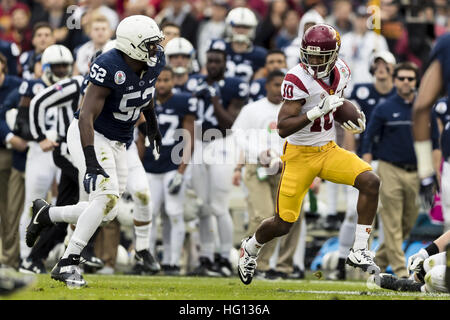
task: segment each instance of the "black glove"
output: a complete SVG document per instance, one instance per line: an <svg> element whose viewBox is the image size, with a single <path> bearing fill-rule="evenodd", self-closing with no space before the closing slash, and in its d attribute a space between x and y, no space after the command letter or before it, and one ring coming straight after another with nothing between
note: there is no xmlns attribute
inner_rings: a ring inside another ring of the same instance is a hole
<svg viewBox="0 0 450 320"><path fill-rule="evenodd" d="M424 209L429 210L433 207L434 203L435 194L440 191L439 190L439 186L436 175L435 175L428 177L421 180L419 194L421 202L424 208Z"/></svg>
<svg viewBox="0 0 450 320"><path fill-rule="evenodd" d="M97 161L95 153L94 146L88 146L83 149L85 157L86 163L86 171L84 177L83 183L85 191L89 194L91 191L95 191L96 187L97 176L102 174L105 178L109 178L109 176Z"/></svg>
<svg viewBox="0 0 450 320"><path fill-rule="evenodd" d="M147 128L146 126L147 132L147 136L149 140L152 150L156 149L156 150L159 155L160 151L160 148L162 144L162 136L160 132L159 127L154 108L152 108L144 113L146 120Z"/></svg>

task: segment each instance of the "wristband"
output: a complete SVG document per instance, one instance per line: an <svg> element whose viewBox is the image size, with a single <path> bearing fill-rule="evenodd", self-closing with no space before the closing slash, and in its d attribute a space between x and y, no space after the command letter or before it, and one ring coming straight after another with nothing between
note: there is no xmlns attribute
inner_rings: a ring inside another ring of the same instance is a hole
<svg viewBox="0 0 450 320"><path fill-rule="evenodd" d="M425 248L425 249L427 252L429 256L431 256L439 253L439 249L437 245L436 245L433 241L430 245Z"/></svg>
<svg viewBox="0 0 450 320"><path fill-rule="evenodd" d="M96 156L95 150L93 145L91 145L84 147L83 150L85 158L86 167L98 167L99 165Z"/></svg>
<svg viewBox="0 0 450 320"><path fill-rule="evenodd" d="M418 170L418 174L421 179L431 176L434 172L432 161L432 144L430 140L424 141L415 141L414 144L415 153L417 158Z"/></svg>

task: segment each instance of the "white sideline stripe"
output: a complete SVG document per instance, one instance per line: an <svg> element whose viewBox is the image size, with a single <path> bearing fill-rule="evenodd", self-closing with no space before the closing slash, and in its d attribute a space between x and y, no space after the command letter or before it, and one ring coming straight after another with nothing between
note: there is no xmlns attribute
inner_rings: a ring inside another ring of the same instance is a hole
<svg viewBox="0 0 450 320"><path fill-rule="evenodd" d="M396 291L388 292L364 291L353 291L323 290L287 290L284 292L297 293L322 294L329 294L352 295L358 295L391 296L427 296L440 297L444 298L446 297L450 297L450 294L442 293L431 293L409 292L400 292ZM360 293L365 292L364 295Z"/></svg>

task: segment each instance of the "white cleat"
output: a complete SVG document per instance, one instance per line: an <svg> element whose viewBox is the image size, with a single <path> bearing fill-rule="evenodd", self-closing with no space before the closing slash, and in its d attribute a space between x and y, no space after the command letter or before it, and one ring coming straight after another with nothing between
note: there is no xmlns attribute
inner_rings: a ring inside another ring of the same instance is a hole
<svg viewBox="0 0 450 320"><path fill-rule="evenodd" d="M348 256L345 263L353 267L362 269L364 272L368 272L370 274L379 274L381 270L375 263L373 260L374 256L368 249L364 249L354 250L352 247Z"/></svg>
<svg viewBox="0 0 450 320"><path fill-rule="evenodd" d="M250 284L253 278L256 268L257 264L256 260L258 256L253 256L249 254L245 248L245 244L246 244L249 238L247 238L242 241L240 249L240 254L238 262L238 273L240 278L243 283L247 285Z"/></svg>

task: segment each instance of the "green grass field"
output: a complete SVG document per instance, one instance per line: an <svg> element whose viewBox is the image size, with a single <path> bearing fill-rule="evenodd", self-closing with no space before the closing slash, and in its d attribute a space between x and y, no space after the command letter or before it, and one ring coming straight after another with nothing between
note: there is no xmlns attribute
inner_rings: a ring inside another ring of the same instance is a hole
<svg viewBox="0 0 450 320"><path fill-rule="evenodd" d="M38 275L35 282L32 286L2 299L9 300L338 300L450 300L450 294L429 294L396 292L380 289L369 289L364 281L332 281L312 279L308 280L281 280L277 281L261 280L254 280L250 285L246 286L241 283L237 276L230 278L171 277L165 276L137 276L115 275L111 276L85 275L88 286L80 289L69 289L63 283L52 280L49 275Z"/></svg>

